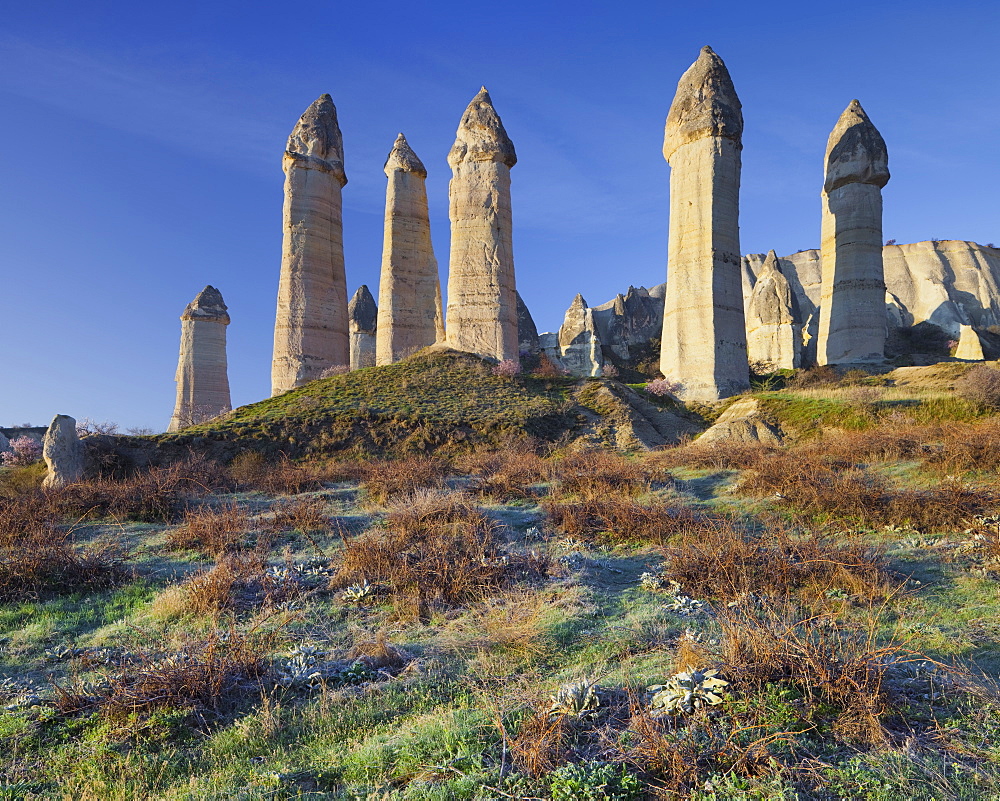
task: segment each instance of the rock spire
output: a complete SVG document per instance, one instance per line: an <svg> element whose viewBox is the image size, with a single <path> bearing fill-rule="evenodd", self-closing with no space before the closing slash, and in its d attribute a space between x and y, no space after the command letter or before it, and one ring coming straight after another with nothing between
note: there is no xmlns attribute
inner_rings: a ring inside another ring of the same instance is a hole
<svg viewBox="0 0 1000 801"><path fill-rule="evenodd" d="M512 240L510 169L516 162L515 150L484 86L472 100L462 117L455 142L448 156L453 175L449 186L451 233L446 334L448 346L456 349L502 360L518 358L518 330Z"/></svg>
<svg viewBox="0 0 1000 801"><path fill-rule="evenodd" d="M427 346L444 339L441 293L437 262L432 248L427 197L425 183L427 171L401 132L397 138L384 166L387 181L384 232L375 354L376 364L383 365L394 363Z"/></svg>
<svg viewBox="0 0 1000 801"><path fill-rule="evenodd" d="M78 436L75 419L71 416L56 414L49 426L43 438L43 458L47 468L47 473L41 484L46 488L60 488L81 481L84 471L84 447Z"/></svg>
<svg viewBox="0 0 1000 801"><path fill-rule="evenodd" d="M840 117L829 137L826 153L825 180L822 195L822 282L817 350L818 364L829 364L883 361L886 336L885 292L882 235L882 189L889 180L888 157L885 142L857 100L853 100Z"/></svg>
<svg viewBox="0 0 1000 801"><path fill-rule="evenodd" d="M600 340L594 320L593 311L588 305L582 295L578 293L565 314L564 321L558 332L558 341L562 364L573 376L590 377L602 375L604 363Z"/></svg>
<svg viewBox="0 0 1000 801"><path fill-rule="evenodd" d="M738 219L743 121L740 102L725 63L708 47L703 48L697 60L681 77L666 120L663 153L671 168L667 283L661 344L661 373L681 383L683 399L710 401L736 394L749 388Z"/></svg>
<svg viewBox="0 0 1000 801"><path fill-rule="evenodd" d="M775 251L771 250L768 254L754 284L747 306L747 349L750 363L771 372L781 369L793 369L801 367L801 326L794 294L788 281L781 272Z"/></svg>
<svg viewBox="0 0 1000 801"><path fill-rule="evenodd" d="M184 310L180 318L182 324L178 364L175 376L176 386L176 398L175 407L167 431L172 432L207 420L231 409L231 400L227 369L226 327L231 323L227 307L219 290L210 285L204 288Z"/></svg>
<svg viewBox="0 0 1000 801"><path fill-rule="evenodd" d="M348 182L344 171L342 138L333 100L325 93L306 110L289 136L282 164L285 175L284 193L282 261L277 304L272 371L272 394L279 394L316 378L326 367L349 364L349 338L342 228L342 188Z"/></svg>
<svg viewBox="0 0 1000 801"><path fill-rule="evenodd" d="M350 338L350 369L353 370L376 365L376 346L378 310L374 298L366 285L361 285L353 296L348 306Z"/></svg>

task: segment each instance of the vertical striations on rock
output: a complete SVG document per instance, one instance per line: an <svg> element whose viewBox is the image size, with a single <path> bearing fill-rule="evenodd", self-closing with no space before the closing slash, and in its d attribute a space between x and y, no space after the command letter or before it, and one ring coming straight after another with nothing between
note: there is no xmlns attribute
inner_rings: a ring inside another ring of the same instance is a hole
<svg viewBox="0 0 1000 801"><path fill-rule="evenodd" d="M285 174L283 220L282 262L277 304L272 371L272 394L276 395L317 378L326 367L349 364L349 341L342 227L342 188L348 182L344 171L342 138L333 100L325 93L304 112L288 139L282 165Z"/></svg>
<svg viewBox="0 0 1000 801"><path fill-rule="evenodd" d="M681 382L684 399L709 401L737 394L749 388L749 384L738 217L743 122L741 105L725 63L707 46L681 78L666 120L663 153L671 168L667 283L661 344L661 371L669 378Z"/></svg>
<svg viewBox="0 0 1000 801"><path fill-rule="evenodd" d="M382 260L379 293L378 328L376 338L376 362L380 365L391 364L443 339L442 303L438 267L432 248L427 197L425 183L427 171L400 132L384 166L387 182Z"/></svg>
<svg viewBox="0 0 1000 801"><path fill-rule="evenodd" d="M55 415L43 439L43 458L48 470L43 482L44 488L60 488L79 481L83 477L84 465L84 447L78 436L75 419L69 415Z"/></svg>
<svg viewBox="0 0 1000 801"><path fill-rule="evenodd" d="M582 295L578 293L565 314L564 321L558 332L558 342L560 350L560 362L571 375L583 377L601 376L604 363L600 340L594 320L593 311L587 304Z"/></svg>
<svg viewBox="0 0 1000 801"><path fill-rule="evenodd" d="M825 180L822 195L823 214L821 251L822 273L817 358L818 364L830 364L883 361L886 336L885 286L882 237L882 189L890 179L886 143L857 100L853 100L840 117L829 138L826 153Z"/></svg>
<svg viewBox="0 0 1000 801"><path fill-rule="evenodd" d="M227 365L226 328L230 322L227 307L219 290L210 285L205 287L185 309L180 318L182 323L178 364L175 376L176 386L176 398L175 407L167 431L172 432L207 420L231 409L231 401Z"/></svg>
<svg viewBox="0 0 1000 801"><path fill-rule="evenodd" d="M783 369L793 369L801 367L801 353L802 345L801 326L796 301L789 282L781 272L775 250L770 250L754 283L746 309L747 343L748 357L751 364L767 372Z"/></svg>
<svg viewBox="0 0 1000 801"><path fill-rule="evenodd" d="M371 293L366 285L361 285L351 299L348 306L350 341L350 369L354 370L359 368L375 366L376 358L377 325L379 310Z"/></svg>
<svg viewBox="0 0 1000 801"><path fill-rule="evenodd" d="M458 127L456 140L448 156L453 175L449 185L451 233L446 334L447 345L456 349L502 360L518 358L518 332L512 240L510 170L516 163L515 150L484 86L469 104Z"/></svg>

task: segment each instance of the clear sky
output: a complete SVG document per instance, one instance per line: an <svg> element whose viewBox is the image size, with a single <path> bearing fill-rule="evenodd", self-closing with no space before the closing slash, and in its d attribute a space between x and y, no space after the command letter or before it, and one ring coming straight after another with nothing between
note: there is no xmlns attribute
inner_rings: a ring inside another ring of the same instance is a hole
<svg viewBox="0 0 1000 801"><path fill-rule="evenodd" d="M633 284L651 286L665 279L669 169L661 155L663 123L679 77L707 43L726 61L745 109L741 220L742 251L787 253L818 246L823 153L828 133L849 101L857 96L888 143L892 179L885 190L885 236L905 243L932 238L1000 242L1000 81L996 64L1000 2L764 2L523 2L217 2L128 3L112 0L5 4L0 40L0 425L46 424L56 412L163 430L172 411L181 310L208 283L220 288L230 308L229 361L234 406L267 397L281 241L282 155L285 139L302 111L324 91L335 99L345 142L344 232L349 293L364 282L377 295L385 185L382 164L400 130L427 166L434 245L446 285L448 238L446 158L462 111L484 83L519 154L512 176L516 283L541 330L556 330L576 291L596 306Z"/></svg>

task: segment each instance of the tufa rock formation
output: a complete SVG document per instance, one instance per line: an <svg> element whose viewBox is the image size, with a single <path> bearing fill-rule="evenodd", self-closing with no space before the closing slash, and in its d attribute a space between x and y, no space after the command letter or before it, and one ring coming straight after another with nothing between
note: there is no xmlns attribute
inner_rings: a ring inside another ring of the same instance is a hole
<svg viewBox="0 0 1000 801"><path fill-rule="evenodd" d="M454 173L449 186L451 234L446 334L447 344L454 349L501 360L518 358L518 329L513 256L510 187L510 170L516 163L515 150L484 86L471 102L462 117L455 142L447 158Z"/></svg>
<svg viewBox="0 0 1000 801"><path fill-rule="evenodd" d="M227 368L226 328L231 321L220 291L210 285L205 287L185 309L180 318L182 323L178 364L175 379L177 387L175 407L167 431L172 432L203 422L231 409L231 399Z"/></svg>
<svg viewBox="0 0 1000 801"><path fill-rule="evenodd" d="M374 299L366 285L361 285L348 304L350 343L350 370L374 366L376 362L377 322L379 312Z"/></svg>
<svg viewBox="0 0 1000 801"><path fill-rule="evenodd" d="M886 336L885 305L885 285L882 252L882 205L881 188L889 181L888 160L885 142L857 100L853 100L841 116L829 137L826 154L826 174L822 197L823 207L822 234L822 282L817 349L818 364L830 364L883 361Z"/></svg>
<svg viewBox="0 0 1000 801"><path fill-rule="evenodd" d="M384 237L379 294L378 329L375 348L376 363L382 365L394 363L425 347L442 340L444 336L441 294L437 263L432 248L425 181L427 174L423 165L400 132L384 166L384 170L388 179L385 212Z"/></svg>
<svg viewBox="0 0 1000 801"><path fill-rule="evenodd" d="M749 388L738 222L743 121L740 102L724 62L707 46L681 78L666 121L663 154L671 167L667 283L661 344L661 372L666 376L681 383L683 399L710 401L736 394Z"/></svg>
<svg viewBox="0 0 1000 801"><path fill-rule="evenodd" d="M969 361L980 361L984 360L984 356L981 339L972 326L966 325L961 325L960 337L954 355L955 358Z"/></svg>
<svg viewBox="0 0 1000 801"><path fill-rule="evenodd" d="M519 352L524 354L536 352L539 348L539 336L536 325L526 305L517 291L515 293L517 312L518 342Z"/></svg>
<svg viewBox="0 0 1000 801"><path fill-rule="evenodd" d="M282 165L286 176L284 190L282 262L277 304L272 371L272 396L281 393L317 378L326 367L349 364L349 340L342 228L342 188L347 182L343 162L343 146L335 107L330 96L325 93L304 112L289 137Z"/></svg>
<svg viewBox="0 0 1000 801"><path fill-rule="evenodd" d="M593 314L581 294L577 294L565 315L564 321L558 332L558 341L560 352L560 363L572 376L593 377L602 375L604 362L601 348L601 344L594 321Z"/></svg>
<svg viewBox="0 0 1000 801"><path fill-rule="evenodd" d="M632 349L660 337L662 329L665 283L649 289L630 287L625 295L619 293L612 301L593 307L593 316L601 343L621 359L628 360L632 357Z"/></svg>
<svg viewBox="0 0 1000 801"><path fill-rule="evenodd" d="M771 372L781 369L792 369L800 367L802 346L801 325L794 296L788 281L780 271L776 254L772 249L768 254L754 284L746 306L747 349L749 362L762 372Z"/></svg>
<svg viewBox="0 0 1000 801"><path fill-rule="evenodd" d="M60 488L79 481L82 477L84 469L84 448L77 434L75 418L65 415L56 415L50 424L43 440L43 458L48 470L43 482L44 488Z"/></svg>
<svg viewBox="0 0 1000 801"><path fill-rule="evenodd" d="M760 408L760 402L754 398L740 398L728 407L712 426L696 439L697 445L728 443L780 445L784 437L777 420Z"/></svg>

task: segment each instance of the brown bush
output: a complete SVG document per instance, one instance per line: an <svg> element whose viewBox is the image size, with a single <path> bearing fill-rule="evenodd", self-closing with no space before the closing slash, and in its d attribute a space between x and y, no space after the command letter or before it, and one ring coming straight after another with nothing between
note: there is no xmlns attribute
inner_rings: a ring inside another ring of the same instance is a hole
<svg viewBox="0 0 1000 801"><path fill-rule="evenodd" d="M363 582L388 586L398 612L407 616L426 616L433 608L453 606L478 599L537 569L530 559L504 554L497 524L474 507L465 496L425 490L397 500L390 510L384 524L346 542L341 566L332 582L337 588Z"/></svg>
<svg viewBox="0 0 1000 801"><path fill-rule="evenodd" d="M265 608L298 597L302 591L298 584L274 578L266 572L266 562L258 553L224 553L212 568L195 573L183 582L168 589L154 603L154 609L168 617L189 614L216 617L222 613Z"/></svg>
<svg viewBox="0 0 1000 801"><path fill-rule="evenodd" d="M74 543L72 533L56 526L43 500L31 495L31 499L0 500L0 602L10 602L62 592L109 588L125 580L130 576L125 567L125 555L120 549L110 546L81 547Z"/></svg>
<svg viewBox="0 0 1000 801"><path fill-rule="evenodd" d="M300 497L287 500L276 507L274 519L274 527L280 530L296 530L306 533L322 531L331 528L331 521L326 512L326 503L324 499L317 497Z"/></svg>
<svg viewBox="0 0 1000 801"><path fill-rule="evenodd" d="M814 452L782 452L762 461L741 480L740 487L744 492L760 497L773 496L811 518L845 520L868 525L910 525L926 531L946 531L959 527L964 519L989 509L997 502L994 493L987 488L978 488L955 481L945 481L930 489L910 490L892 488L885 477L844 460L826 459Z"/></svg>
<svg viewBox="0 0 1000 801"><path fill-rule="evenodd" d="M892 591L891 579L886 569L884 555L878 549L838 537L815 534L797 535L778 521L769 521L762 531L751 531L736 521L718 518L704 522L696 529L683 529L674 544L664 548L664 573L681 584L684 591L692 596L727 601L746 597L750 594L785 597L797 591L811 598L822 598L828 590L837 589L868 599L884 597Z"/></svg>
<svg viewBox="0 0 1000 801"><path fill-rule="evenodd" d="M227 712L246 700L252 689L259 690L267 669L265 642L255 633L244 635L231 629L224 632L214 631L204 638L190 643L174 654L166 656L149 652L141 653L138 661L122 668L95 694L87 694L68 688L58 686L57 707L64 713L97 708L106 718L118 720L142 718L151 712L162 709L187 710L203 720L210 713L213 717Z"/></svg>
<svg viewBox="0 0 1000 801"><path fill-rule="evenodd" d="M937 472L945 474L956 474L969 471L997 472L1000 468L1000 421L991 419L978 423L953 423L942 426L935 437L940 443L937 448L928 447L923 454L923 462Z"/></svg>
<svg viewBox="0 0 1000 801"><path fill-rule="evenodd" d="M1000 371L983 365L977 365L968 370L955 384L955 390L956 394L983 409L1000 409Z"/></svg>
<svg viewBox="0 0 1000 801"><path fill-rule="evenodd" d="M164 467L154 467L145 472L120 480L105 478L77 483L48 493L54 506L63 514L84 517L112 518L152 522L174 522L184 514L192 499L206 494L219 486L218 467L201 459L190 459Z"/></svg>
<svg viewBox="0 0 1000 801"><path fill-rule="evenodd" d="M473 490L482 497L497 500L533 497L536 493L531 487L545 480L548 474L547 465L543 458L532 451L525 449L515 449L510 451L491 453L474 453L461 457L455 467L478 478Z"/></svg>
<svg viewBox="0 0 1000 801"><path fill-rule="evenodd" d="M255 490L275 495L296 494L321 488L325 478L323 468L314 464L301 464L293 462L283 455L275 460L268 460L263 454L253 451L248 451L237 455L230 463L227 472L236 486L243 490Z"/></svg>
<svg viewBox="0 0 1000 801"><path fill-rule="evenodd" d="M396 497L411 495L416 491L422 489L443 487L445 478L451 473L450 463L441 457L413 456L396 460L376 460L362 466L362 487L365 491L367 500L379 504L384 504Z"/></svg>
<svg viewBox="0 0 1000 801"><path fill-rule="evenodd" d="M656 497L642 502L632 499L611 497L603 500L597 499L575 502L568 502L546 499L540 504L548 525L569 537L589 539L595 537L610 544L663 544L684 529L700 525L704 516L687 506L671 504Z"/></svg>
<svg viewBox="0 0 1000 801"><path fill-rule="evenodd" d="M793 389L800 389L824 386L831 386L839 383L840 377L835 368L829 365L823 365L797 371L793 377L786 382L786 387Z"/></svg>
<svg viewBox="0 0 1000 801"><path fill-rule="evenodd" d="M700 444L697 440L692 443L656 453L652 458L656 464L665 468L681 466L695 468L725 470L743 469L755 466L762 458L766 458L777 451L776 447L760 443L753 444L722 442Z"/></svg>
<svg viewBox="0 0 1000 801"><path fill-rule="evenodd" d="M544 775L567 762L572 754L573 727L571 721L565 715L553 716L548 715L548 704L539 706L522 721L516 734L507 743L514 766L532 776L537 777Z"/></svg>
<svg viewBox="0 0 1000 801"><path fill-rule="evenodd" d="M611 496L633 496L648 492L655 480L668 480L669 476L659 469L651 468L633 459L609 452L596 450L572 454L549 463L549 473L558 493L578 496L584 499L599 499Z"/></svg>
<svg viewBox="0 0 1000 801"><path fill-rule="evenodd" d="M236 503L226 503L216 507L202 507L187 511L180 526L168 530L166 537L168 545L172 548L196 550L211 556L218 556L243 546L250 530L250 517L246 508Z"/></svg>

